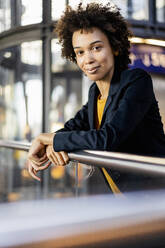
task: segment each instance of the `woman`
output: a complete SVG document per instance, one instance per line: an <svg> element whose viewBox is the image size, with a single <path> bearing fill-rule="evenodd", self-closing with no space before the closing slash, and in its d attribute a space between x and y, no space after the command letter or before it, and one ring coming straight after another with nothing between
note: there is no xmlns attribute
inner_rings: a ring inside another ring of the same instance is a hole
<svg viewBox="0 0 165 248"><path fill-rule="evenodd" d="M68 7L56 26L56 31L59 37L59 41L62 46L62 56L76 63L89 79L94 81L89 90L88 102L82 108L72 119L65 123L64 128L54 133L44 133L35 138L30 149L28 157L28 165L31 176L36 179L40 180L36 173L41 170L45 169L52 163L58 165L65 165L69 161L67 152L84 149L114 151L156 156L163 156L165 153L165 137L157 103L153 90L151 78L146 72L140 69L131 70L127 68L130 62L129 53L130 43L128 39L131 35L126 22L121 15L118 9L108 5L104 6L100 4L93 3L83 7L81 3L75 11L70 7ZM114 171L110 171L102 168L102 173L109 184L113 192L120 192L114 181L120 176ZM48 160L47 164L43 165Z"/></svg>

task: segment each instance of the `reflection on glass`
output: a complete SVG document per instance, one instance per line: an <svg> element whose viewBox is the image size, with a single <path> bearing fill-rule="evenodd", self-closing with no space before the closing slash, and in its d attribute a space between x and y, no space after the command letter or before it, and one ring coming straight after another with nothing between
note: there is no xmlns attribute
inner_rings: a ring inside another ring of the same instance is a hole
<svg viewBox="0 0 165 248"><path fill-rule="evenodd" d="M34 41L36 42L23 43L19 46L11 47L1 51L0 54L0 98L0 118L1 122L0 129L0 138L5 139L20 140L24 139L31 140L31 138L37 135L41 131L42 109L42 97L41 64L41 41Z"/></svg>
<svg viewBox="0 0 165 248"><path fill-rule="evenodd" d="M66 4L66 0L59 0L61 1L52 0L52 19L54 20L58 20L62 14L65 9Z"/></svg>
<svg viewBox="0 0 165 248"><path fill-rule="evenodd" d="M36 181L32 178L28 172L26 165L27 153L22 151L3 148L0 148L0 158L1 156L0 165L0 202L9 202L22 201L42 199L68 197L74 197L78 195L84 195L101 193L103 189L102 185L98 183L94 187L93 183L95 178L95 175L93 179L92 177L95 171L94 167L79 163L75 162L70 162L66 167L60 166L53 166L49 167L50 177L48 185L44 185L43 190L40 182ZM40 172L38 176L42 178L42 172ZM45 186L47 188L45 191Z"/></svg>
<svg viewBox="0 0 165 248"><path fill-rule="evenodd" d="M2 32L10 28L11 26L11 0L0 0L0 32Z"/></svg>
<svg viewBox="0 0 165 248"><path fill-rule="evenodd" d="M27 153L22 151L0 148L0 154L1 158L0 165L0 202L11 202L15 201L28 200L37 199L41 197L41 191L39 183L38 183L31 177L26 168L25 163L27 157Z"/></svg>
<svg viewBox="0 0 165 248"><path fill-rule="evenodd" d="M165 0L156 0L156 11L157 21L160 22L165 22Z"/></svg>
<svg viewBox="0 0 165 248"><path fill-rule="evenodd" d="M22 13L21 20L21 25L27 25L31 24L40 23L42 20L42 0L20 0L22 1L21 12Z"/></svg>

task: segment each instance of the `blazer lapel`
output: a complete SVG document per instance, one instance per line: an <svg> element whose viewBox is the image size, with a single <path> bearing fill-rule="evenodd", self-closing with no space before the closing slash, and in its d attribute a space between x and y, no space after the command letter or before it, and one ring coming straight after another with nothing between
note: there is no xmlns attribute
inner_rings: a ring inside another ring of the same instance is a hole
<svg viewBox="0 0 165 248"><path fill-rule="evenodd" d="M97 98L99 94L99 90L96 84L97 83L95 83L92 88L89 94L88 105L88 114L89 124L91 129L95 128L95 113L96 115L95 110L96 112L95 106L96 108L95 103L97 102Z"/></svg>
<svg viewBox="0 0 165 248"><path fill-rule="evenodd" d="M91 129L95 128L95 122L96 108L97 98L99 94L99 90L96 84L95 82L89 94L88 105L88 114L89 124ZM104 110L102 119L102 123L103 123L105 116L105 114L110 105L112 104L113 100L113 99L119 88L120 84L120 76L119 74L115 72L113 77L111 83L109 91L109 93Z"/></svg>
<svg viewBox="0 0 165 248"><path fill-rule="evenodd" d="M109 93L105 106L103 114L104 116L104 114L107 110L109 106L113 101L113 99L117 92L120 85L120 82L114 82L116 83L111 83L109 91Z"/></svg>

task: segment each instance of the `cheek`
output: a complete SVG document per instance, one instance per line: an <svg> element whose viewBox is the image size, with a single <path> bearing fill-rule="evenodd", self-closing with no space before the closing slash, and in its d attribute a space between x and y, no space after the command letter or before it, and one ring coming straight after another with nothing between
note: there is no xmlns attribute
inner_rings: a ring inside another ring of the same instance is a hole
<svg viewBox="0 0 165 248"><path fill-rule="evenodd" d="M77 58L77 63L78 67L82 69L83 65L83 61L80 57L78 60Z"/></svg>
<svg viewBox="0 0 165 248"><path fill-rule="evenodd" d="M105 66L110 67L114 66L114 57L113 56L107 57L107 55L104 61L105 62Z"/></svg>
<svg viewBox="0 0 165 248"><path fill-rule="evenodd" d="M98 61L99 61L104 64L106 65L110 63L112 59L111 56L107 55L109 54L105 52L101 54L101 57L100 55L97 57Z"/></svg>

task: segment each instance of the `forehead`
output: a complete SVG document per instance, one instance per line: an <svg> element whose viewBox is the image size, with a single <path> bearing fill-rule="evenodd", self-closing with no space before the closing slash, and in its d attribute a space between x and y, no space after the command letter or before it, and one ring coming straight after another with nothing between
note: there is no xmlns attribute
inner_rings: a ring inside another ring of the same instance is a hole
<svg viewBox="0 0 165 248"><path fill-rule="evenodd" d="M106 35L98 28L92 27L94 28L88 29L78 30L73 33L72 39L72 43L73 47L79 47L86 46L92 43L92 42L99 41L104 42L102 43L107 43L108 41L108 39Z"/></svg>

